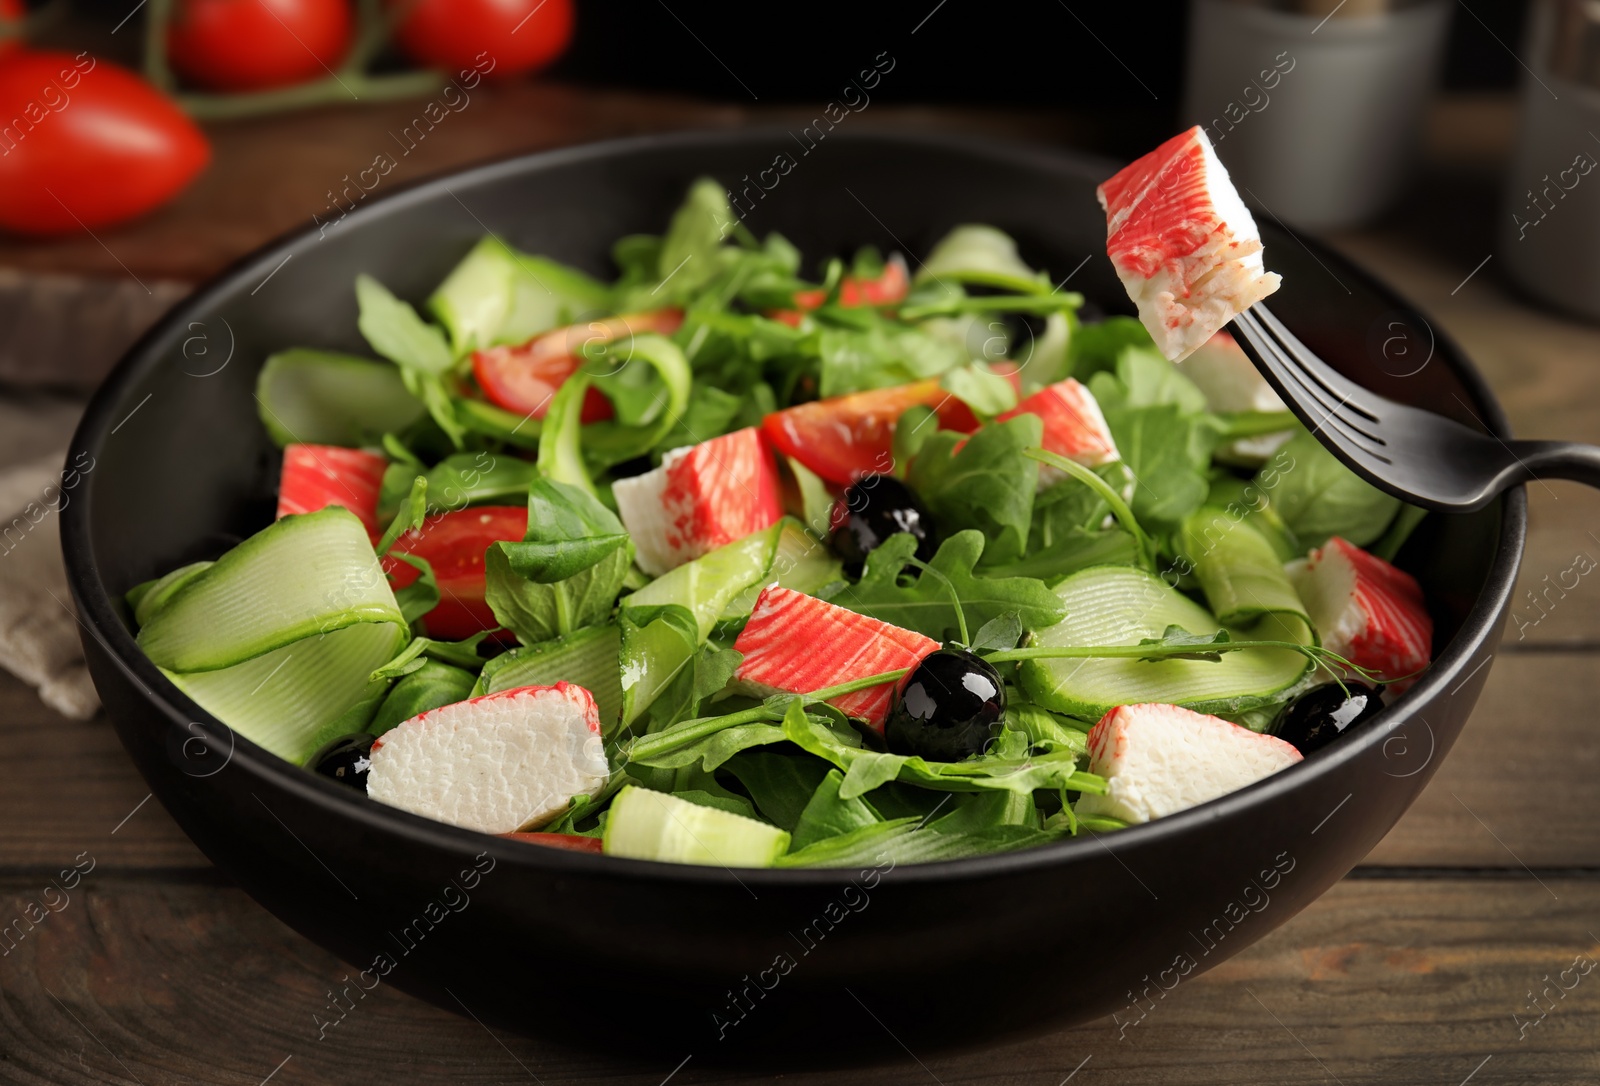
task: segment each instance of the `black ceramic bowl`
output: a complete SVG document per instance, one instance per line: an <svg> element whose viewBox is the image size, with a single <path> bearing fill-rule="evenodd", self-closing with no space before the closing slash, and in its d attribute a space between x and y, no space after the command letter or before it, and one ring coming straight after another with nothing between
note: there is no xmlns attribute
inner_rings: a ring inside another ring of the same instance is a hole
<svg viewBox="0 0 1600 1086"><path fill-rule="evenodd" d="M1270 780L1154 824L1024 852L880 871L741 871L656 864L525 846L417 818L290 765L235 736L167 682L136 646L120 596L132 585L256 532L270 520L277 457L256 418L252 384L267 353L294 344L365 350L355 327L354 276L372 271L404 297L420 301L485 229L604 276L614 238L661 229L692 178L710 174L733 186L753 231L781 230L814 262L864 243L920 254L957 223L991 222L1018 238L1023 254L1109 310L1127 309L1107 259L1095 187L1116 165L1073 155L944 137L834 133L807 154L783 131L640 139L511 159L372 200L322 236L314 227L251 256L177 308L120 365L90 405L73 447L94 460L64 518L64 548L93 676L118 733L155 794L203 851L273 914L349 962L348 997L382 982L505 1027L708 1059L753 1048L767 1067L881 1046L965 1043L1145 1005L1284 923L1357 864L1408 808L1458 734L1488 673L1523 545L1526 503L1518 490L1471 517L1430 517L1401 557L1426 587L1437 626L1436 665L1373 724ZM1333 253L1274 228L1263 221L1269 265L1285 277L1272 308L1312 347L1347 373L1404 402L1483 418L1503 432L1502 414L1464 357L1398 298Z"/></svg>

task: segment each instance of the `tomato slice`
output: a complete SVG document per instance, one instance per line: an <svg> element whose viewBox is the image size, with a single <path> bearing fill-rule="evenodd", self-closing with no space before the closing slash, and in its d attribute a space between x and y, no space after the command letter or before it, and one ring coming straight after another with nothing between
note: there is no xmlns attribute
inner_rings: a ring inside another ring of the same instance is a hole
<svg viewBox="0 0 1600 1086"><path fill-rule="evenodd" d="M412 554L429 561L440 588L440 603L422 619L429 636L441 639L460 640L499 626L485 600L484 562L486 549L494 542L523 540L527 531L527 507L485 506L457 510L427 518L420 528L402 535L383 562L395 588L410 586L421 573L414 567L391 556L396 553Z"/></svg>
<svg viewBox="0 0 1600 1086"><path fill-rule="evenodd" d="M838 304L844 307L892 304L903 300L910 291L909 275L903 258L896 252L886 263L881 275L873 279L861 279L848 275L841 281ZM798 328L804 312L818 308L826 300L826 293L820 289L794 293L794 308L769 312L768 317Z"/></svg>
<svg viewBox="0 0 1600 1086"><path fill-rule="evenodd" d="M910 384L861 392L795 406L766 416L762 426L777 448L831 483L848 484L861 475L893 471L892 443L895 423L906 409L922 404L935 410L941 428L972 432L979 422L965 403L941 387L936 378Z"/></svg>
<svg viewBox="0 0 1600 1086"><path fill-rule="evenodd" d="M573 834L534 832L514 832L500 835L505 838L547 847L598 854L603 852L602 838Z"/></svg>
<svg viewBox="0 0 1600 1086"><path fill-rule="evenodd" d="M674 307L567 326L546 332L519 346L501 346L475 352L473 358L474 375L485 396L497 406L535 419L543 419L556 390L582 366L581 349L589 342L607 342L623 336L651 332L670 336L682 325L683 311ZM612 404L593 387L587 393L580 421L587 423L612 418Z"/></svg>

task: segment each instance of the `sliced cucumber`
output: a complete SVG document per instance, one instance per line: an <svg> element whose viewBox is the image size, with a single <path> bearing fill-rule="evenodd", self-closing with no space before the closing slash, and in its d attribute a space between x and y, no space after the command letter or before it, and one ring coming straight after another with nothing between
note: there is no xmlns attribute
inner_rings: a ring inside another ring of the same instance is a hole
<svg viewBox="0 0 1600 1086"><path fill-rule="evenodd" d="M133 609L136 626L142 627L162 608L183 585L212 565L212 561L200 561L177 568L160 578L142 583L127 593L126 600Z"/></svg>
<svg viewBox="0 0 1600 1086"><path fill-rule="evenodd" d="M1304 605L1291 583L1274 546L1245 519L1232 517L1225 508L1206 506L1187 517L1181 527L1180 544L1184 554L1190 558L1210 609L1219 621L1227 625L1246 625L1265 615L1276 614L1305 623L1307 639L1315 635Z"/></svg>
<svg viewBox="0 0 1600 1086"><path fill-rule="evenodd" d="M506 245L496 237L486 235L458 264L429 298L427 305L448 329L454 354L459 357L473 350L487 347L494 343L512 307L516 269L515 258Z"/></svg>
<svg viewBox="0 0 1600 1086"><path fill-rule="evenodd" d="M363 524L342 507L331 507L313 513L284 517L238 545L209 567L186 581L138 633L139 644L158 666L177 672L201 672L231 667L308 637L359 624L386 624L403 635L407 628Z"/></svg>
<svg viewBox="0 0 1600 1086"><path fill-rule="evenodd" d="M612 801L603 836L603 850L606 854L638 859L734 867L771 867L788 849L791 834L772 825L712 807L698 805L673 795L629 785L623 788Z"/></svg>
<svg viewBox="0 0 1600 1086"><path fill-rule="evenodd" d="M606 285L571 267L546 258L517 252L511 307L496 342L520 344L536 335L560 326L571 324L612 309L611 291Z"/></svg>
<svg viewBox="0 0 1600 1086"><path fill-rule="evenodd" d="M761 584L772 567L785 522L781 520L769 528L749 535L670 571L621 601L623 607L642 607L674 604L684 607L695 616L701 640L705 639L733 599L752 587Z"/></svg>
<svg viewBox="0 0 1600 1086"><path fill-rule="evenodd" d="M1170 703L1205 712L1237 712L1265 702L1300 679L1311 665L1304 655L1289 649L1257 648L1222 653L1220 662L1173 659L1153 662L1134 659L1052 659L1022 661L1018 669L1022 687L1041 707L1093 721L1120 704ZM1211 614L1152 574L1130 567L1093 567L1066 578L1054 590L1066 606L1068 615L1059 623L1034 633L1030 646L1074 647L1135 645L1145 638L1160 638L1171 624L1204 636L1222 628ZM1291 616L1267 615L1237 639L1279 640L1306 643L1308 635L1304 624Z"/></svg>
<svg viewBox="0 0 1600 1086"><path fill-rule="evenodd" d="M301 442L355 447L375 443L385 433L401 430L423 417L426 407L405 388L399 369L390 363L320 350L294 349L271 355L263 366L257 381L256 394L260 417L270 437L280 446Z"/></svg>
<svg viewBox="0 0 1600 1086"><path fill-rule="evenodd" d="M185 674L167 670L166 675L187 695L235 731L280 757L300 765L331 739L363 728L365 720L352 722L347 714L365 701L375 701L388 684L369 680L370 673L395 655L406 641L405 627L384 622L366 622L286 645L236 665L215 670Z"/></svg>
<svg viewBox="0 0 1600 1086"><path fill-rule="evenodd" d="M595 697L603 727L610 731L620 718L622 703L620 663L621 633L616 625L583 628L567 636L510 650L487 663L473 691L473 696L531 685L551 685L562 680L583 687Z"/></svg>
<svg viewBox="0 0 1600 1086"><path fill-rule="evenodd" d="M733 621L743 619L751 613L761 590L774 580L783 587L808 594L814 594L825 585L841 580L843 576L842 563L828 547L807 532L796 519L784 518L775 554L767 575L761 578L730 601L720 614L719 621Z"/></svg>

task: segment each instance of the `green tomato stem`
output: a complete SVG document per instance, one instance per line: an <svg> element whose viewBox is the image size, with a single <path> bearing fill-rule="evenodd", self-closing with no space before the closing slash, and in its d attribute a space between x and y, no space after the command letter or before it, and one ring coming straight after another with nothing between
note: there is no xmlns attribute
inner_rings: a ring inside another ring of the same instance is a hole
<svg viewBox="0 0 1600 1086"><path fill-rule="evenodd" d="M179 105L194 118L207 120L233 119L343 102L369 103L424 96L444 84L443 76L430 70L386 76L371 76L356 74L337 75L287 88L233 95L185 94L178 97Z"/></svg>

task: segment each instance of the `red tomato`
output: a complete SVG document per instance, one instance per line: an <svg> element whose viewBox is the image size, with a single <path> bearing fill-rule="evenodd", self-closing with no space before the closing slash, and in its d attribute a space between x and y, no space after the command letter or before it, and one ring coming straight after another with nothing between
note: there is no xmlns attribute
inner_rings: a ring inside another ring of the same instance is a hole
<svg viewBox="0 0 1600 1086"><path fill-rule="evenodd" d="M170 101L131 72L83 53L18 51L0 63L0 115L6 122L0 133L0 227L31 234L51 234L110 225L138 216L170 200L208 164L211 150L202 132Z"/></svg>
<svg viewBox="0 0 1600 1086"><path fill-rule="evenodd" d="M8 55L22 45L21 22L26 16L26 10L21 0L0 0L0 19L13 24L8 30L8 36L0 38L0 57Z"/></svg>
<svg viewBox="0 0 1600 1086"><path fill-rule="evenodd" d="M285 86L321 77L341 62L348 50L353 36L353 18L347 0L179 0L167 30L167 49L173 68L183 76L204 87L225 91L250 91Z"/></svg>
<svg viewBox="0 0 1600 1086"><path fill-rule="evenodd" d="M515 832L499 835L505 838L532 844L561 849L599 854L603 852L602 838L571 834L532 832Z"/></svg>
<svg viewBox="0 0 1600 1086"><path fill-rule="evenodd" d="M406 53L423 64L452 73L476 67L482 73L504 78L543 67L557 58L573 36L574 10L573 0L389 0L401 13L394 39Z"/></svg>
<svg viewBox="0 0 1600 1086"><path fill-rule="evenodd" d="M430 637L456 641L499 626L485 600L484 553L493 542L523 540L527 527L527 507L482 506L468 508L428 517L421 527L400 537L383 563L397 589L408 586L421 574L414 567L391 556L396 553L413 554L430 562L440 589L440 603L422 619Z"/></svg>
<svg viewBox="0 0 1600 1086"><path fill-rule="evenodd" d="M903 300L909 292L910 284L905 261L896 253L886 262L883 273L875 279L863 280L847 275L841 283L838 304L844 307L892 304ZM774 311L768 316L797 328L803 313L821 306L826 298L826 293L820 289L809 291L797 292L794 296L795 309Z"/></svg>
<svg viewBox="0 0 1600 1086"><path fill-rule="evenodd" d="M895 424L902 413L911 406L924 405L935 409L941 428L972 432L978 422L964 402L941 388L937 378L911 384L862 392L800 405L767 415L762 426L777 448L831 483L847 484L863 474L892 472L894 465L892 445Z"/></svg>
<svg viewBox="0 0 1600 1086"><path fill-rule="evenodd" d="M568 326L547 332L520 346L500 346L473 353L474 376L488 399L501 408L536 419L544 418L556 390L582 366L581 349L586 342L608 342L621 336L652 332L670 336L681 326L683 315L680 309L670 308ZM595 389L589 389L580 420L586 423L611 418L613 413L610 402Z"/></svg>

